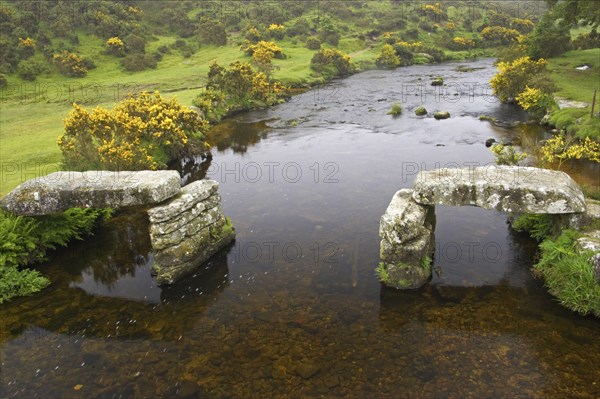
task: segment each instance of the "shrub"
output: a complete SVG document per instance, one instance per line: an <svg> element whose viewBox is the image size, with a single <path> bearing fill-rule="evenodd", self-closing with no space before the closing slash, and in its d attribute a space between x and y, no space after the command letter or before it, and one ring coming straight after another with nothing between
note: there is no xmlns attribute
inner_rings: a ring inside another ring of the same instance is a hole
<svg viewBox="0 0 600 399"><path fill-rule="evenodd" d="M572 48L582 50L587 49L596 48L600 47L600 35L595 29L590 32L585 34L579 34L576 39L572 40Z"/></svg>
<svg viewBox="0 0 600 399"><path fill-rule="evenodd" d="M472 39L461 37L454 37L451 42L449 46L450 49L455 50L466 50L475 47L475 43Z"/></svg>
<svg viewBox="0 0 600 399"><path fill-rule="evenodd" d="M321 42L317 37L311 36L312 37L308 37L306 41L306 47L311 50L317 50L321 49Z"/></svg>
<svg viewBox="0 0 600 399"><path fill-rule="evenodd" d="M315 53L311 60L311 68L316 71L322 73L335 77L341 77L349 75L353 73L355 69L350 60L350 56L336 49L322 49Z"/></svg>
<svg viewBox="0 0 600 399"><path fill-rule="evenodd" d="M277 81L270 80L264 73L255 71L249 63L240 63L240 61L230 64L228 68L224 68L216 63L212 63L209 68L207 83L206 88L210 90L217 90L223 92L226 98L227 107L231 109L249 109L256 105L270 105L279 101L285 94L285 87Z"/></svg>
<svg viewBox="0 0 600 399"><path fill-rule="evenodd" d="M125 52L125 45L122 40L118 37L110 37L105 43L106 49L106 53L109 54L117 56L124 56Z"/></svg>
<svg viewBox="0 0 600 399"><path fill-rule="evenodd" d="M286 58L282 48L273 42L261 41L255 44L251 44L247 42L241 47L241 51L245 53L250 56L253 56L256 51L259 50L264 54L269 53L271 54L271 58L284 59Z"/></svg>
<svg viewBox="0 0 600 399"><path fill-rule="evenodd" d="M600 143L596 141L592 140L588 137L582 140L578 140L572 136L557 135L545 142L540 150L542 163L546 165L556 163L559 170L564 162L570 159L578 159L585 158L593 162L600 163Z"/></svg>
<svg viewBox="0 0 600 399"><path fill-rule="evenodd" d="M311 29L310 24L306 17L299 17L293 24L287 28L287 33L289 37L296 36L303 36L311 34Z"/></svg>
<svg viewBox="0 0 600 399"><path fill-rule="evenodd" d="M396 54L400 60L400 65L406 66L412 64L413 62L415 46L407 42L402 41L398 41L392 45L394 49Z"/></svg>
<svg viewBox="0 0 600 399"><path fill-rule="evenodd" d="M62 53L53 55L53 59L59 70L61 74L68 76L75 77L83 77L87 74L88 70L84 61L77 54L64 50Z"/></svg>
<svg viewBox="0 0 600 399"><path fill-rule="evenodd" d="M401 62L400 58L397 55L395 49L391 45L386 43L382 47L379 53L376 58L375 62L378 67L385 68L395 68L399 66Z"/></svg>
<svg viewBox="0 0 600 399"><path fill-rule="evenodd" d="M143 54L132 54L122 59L121 64L126 71L133 72L141 71L147 69L155 69L157 66L157 59L151 55Z"/></svg>
<svg viewBox="0 0 600 399"><path fill-rule="evenodd" d="M490 149L496 157L496 164L501 165L518 165L522 161L527 158L528 154L527 153L519 152L512 146L506 146L501 143L495 143Z"/></svg>
<svg viewBox="0 0 600 399"><path fill-rule="evenodd" d="M445 60L446 58L444 51L436 47L432 46L423 46L422 51L423 52L430 55L432 58L434 62L441 62Z"/></svg>
<svg viewBox="0 0 600 399"><path fill-rule="evenodd" d="M36 46L35 45L35 41L32 39L28 37L24 38L19 38L18 49L20 54L22 58L27 58L33 55L35 51Z"/></svg>
<svg viewBox="0 0 600 399"><path fill-rule="evenodd" d="M251 43L257 43L261 40L263 40L263 33L256 28L255 26L249 25L246 29L243 35L244 39L250 42Z"/></svg>
<svg viewBox="0 0 600 399"><path fill-rule="evenodd" d="M30 81L34 81L44 70L43 66L39 63L35 61L22 61L18 67L17 73L22 79Z"/></svg>
<svg viewBox="0 0 600 399"><path fill-rule="evenodd" d="M524 90L516 96L515 100L519 106L520 106L531 115L538 119L541 119L551 107L555 107L556 104L552 95L544 92L540 89L536 88L530 88L527 84Z"/></svg>
<svg viewBox="0 0 600 399"><path fill-rule="evenodd" d="M494 92L499 98L501 102L510 102L515 100L527 87L540 89L545 94L552 92L555 88L547 76L546 69L547 62L543 59L537 61L533 61L528 57L521 57L511 62L502 62L498 63L499 73L494 76L490 82Z"/></svg>
<svg viewBox="0 0 600 399"><path fill-rule="evenodd" d="M202 112L207 120L211 122L218 122L225 116L226 116L229 109L225 101L225 93L219 90L205 89L193 100L193 105L199 108Z"/></svg>
<svg viewBox="0 0 600 399"><path fill-rule="evenodd" d="M483 40L489 45L505 45L510 44L516 42L519 36L519 32L515 29L507 28L499 26L491 26L483 29L480 34Z"/></svg>
<svg viewBox="0 0 600 399"><path fill-rule="evenodd" d="M227 37L225 27L222 22L206 17L201 17L198 24L198 30L197 30L200 42L204 44L213 44L218 46L222 46L227 44Z"/></svg>
<svg viewBox="0 0 600 399"><path fill-rule="evenodd" d="M532 20L526 19L514 18L511 22L510 26L521 33L524 34L528 33L532 31L535 25Z"/></svg>
<svg viewBox="0 0 600 399"><path fill-rule="evenodd" d="M6 75L0 73L0 88L4 87L8 85L8 80L6 76Z"/></svg>
<svg viewBox="0 0 600 399"><path fill-rule="evenodd" d="M158 92L152 93L143 92L137 96L131 95L110 110L99 107L89 112L76 104L65 121L65 133L58 138L58 144L62 152L67 167L77 169L101 168L111 170L136 170L165 168L169 161L184 155L197 154L207 150L203 137L209 124L203 118L199 118L196 112L182 106L174 99L166 100Z"/></svg>
<svg viewBox="0 0 600 399"><path fill-rule="evenodd" d="M131 34L126 37L124 41L125 47L126 52L131 53L145 53L145 40L141 37L135 34Z"/></svg>
<svg viewBox="0 0 600 399"><path fill-rule="evenodd" d="M565 52L569 49L570 41L570 27L565 24L560 23L556 23L553 13L547 13L537 25L525 41L528 55L533 59L548 58L555 57Z"/></svg>
<svg viewBox="0 0 600 399"><path fill-rule="evenodd" d="M284 39L286 27L280 24L273 23L268 27L268 31L271 37L275 39L279 40Z"/></svg>

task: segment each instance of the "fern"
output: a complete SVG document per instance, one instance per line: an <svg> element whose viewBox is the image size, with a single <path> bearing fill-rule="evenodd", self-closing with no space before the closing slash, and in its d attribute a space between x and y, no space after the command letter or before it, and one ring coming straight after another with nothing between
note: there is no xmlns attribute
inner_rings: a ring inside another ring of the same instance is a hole
<svg viewBox="0 0 600 399"><path fill-rule="evenodd" d="M36 218L32 217L16 216L0 210L0 303L4 302L18 296L29 295L46 287L50 282L37 271L23 268L27 265L45 260L47 251L55 249L59 246L66 246L72 239L81 239L90 234L98 222L111 216L113 210L107 209L86 209L72 208L61 214L47 216Z"/></svg>

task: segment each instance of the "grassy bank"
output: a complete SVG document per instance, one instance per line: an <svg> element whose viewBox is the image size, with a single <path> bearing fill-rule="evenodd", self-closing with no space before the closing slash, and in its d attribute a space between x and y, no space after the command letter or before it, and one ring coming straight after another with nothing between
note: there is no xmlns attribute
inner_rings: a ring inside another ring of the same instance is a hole
<svg viewBox="0 0 600 399"><path fill-rule="evenodd" d="M76 102L88 108L99 106L110 108L130 92L139 92L145 90L157 90L169 97L175 97L183 104L190 105L204 83L210 62L216 59L222 66L237 60L250 60L234 45L221 47L204 46L189 58L185 58L178 54L166 55L156 68L134 73L123 72L116 59L97 60L98 68L91 70L85 78L70 78L54 74L41 75L34 83L14 77L8 86L1 89L0 134L0 156L1 160L0 197L25 180L61 169L61 156L56 140L63 130L63 120L72 108L72 103ZM319 82L318 78L312 75L309 65L314 51L283 42L288 58L275 61L276 70L273 77L289 84L314 84ZM84 37L89 43L89 56L99 53L99 45L94 37ZM158 40L151 45L158 46L163 40ZM363 57L372 57L371 53Z"/></svg>
<svg viewBox="0 0 600 399"><path fill-rule="evenodd" d="M598 71L600 68L600 48L584 50L575 50L567 52L559 57L549 59L548 69L550 70L551 77L560 90L555 95L571 100L591 103L593 97L594 89L600 89L600 81ZM592 68L584 71L575 69L577 66L588 65Z"/></svg>

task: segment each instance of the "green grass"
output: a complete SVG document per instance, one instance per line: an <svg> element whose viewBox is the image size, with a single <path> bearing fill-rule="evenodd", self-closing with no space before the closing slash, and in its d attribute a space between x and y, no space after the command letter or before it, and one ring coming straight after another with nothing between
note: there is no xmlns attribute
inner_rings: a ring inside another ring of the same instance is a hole
<svg viewBox="0 0 600 399"><path fill-rule="evenodd" d="M599 76L600 64L600 48L594 49L570 51L558 57L549 59L548 69L550 70L551 77L560 90L555 94L570 100L581 101L591 103L593 97L594 89L600 89L600 80ZM574 68L585 64L592 67L585 71L581 71ZM600 99L596 99L600 102Z"/></svg>
<svg viewBox="0 0 600 399"><path fill-rule="evenodd" d="M552 295L556 296L560 303L564 306L583 315L592 314L600 318L600 285L596 282L591 264L588 260L592 254L590 250L580 253L574 247L579 234L571 230L566 230L555 240L546 240L541 244L542 256L539 262L534 266L534 270L544 278L545 284Z"/></svg>
<svg viewBox="0 0 600 399"><path fill-rule="evenodd" d="M0 196L4 195L21 183L31 178L60 170L62 157L56 141L63 130L63 121L72 108L72 102L76 102L90 109L99 106L110 108L130 91L157 90L167 97L176 97L183 105L191 105L205 81L210 62L215 59L221 64L226 65L237 60L251 60L240 52L237 45L228 45L223 47L203 46L189 58L183 58L176 49L164 56L156 68L130 74L122 70L118 58L102 55L102 40L90 35L79 34L83 56L92 58L98 66L82 78L71 78L60 75L55 71L39 76L35 82L27 82L15 76L9 76L9 87L2 91L0 115L0 156L1 160L0 183ZM320 77L315 77L309 67L314 52L299 45L283 42L283 47L289 58L273 62L279 68L273 76L289 84L299 83L312 84L319 82ZM147 53L162 44L168 44L175 39L160 36L158 40L147 45Z"/></svg>
<svg viewBox="0 0 600 399"><path fill-rule="evenodd" d="M550 123L560 130L562 130L579 138L589 137L592 139L596 140L600 139L600 118L590 116L591 111L591 107L587 107L585 108L567 108L555 111L551 114ZM598 104L596 109L600 109L600 105ZM600 103L600 96L599 94L598 102Z"/></svg>

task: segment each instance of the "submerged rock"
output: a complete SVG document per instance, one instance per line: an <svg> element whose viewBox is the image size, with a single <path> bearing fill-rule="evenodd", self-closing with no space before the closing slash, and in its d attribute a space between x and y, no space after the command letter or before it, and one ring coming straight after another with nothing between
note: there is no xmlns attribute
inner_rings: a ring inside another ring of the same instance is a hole
<svg viewBox="0 0 600 399"><path fill-rule="evenodd" d="M421 106L416 109L415 110L415 114L418 116L423 116L427 114L428 112L425 107Z"/></svg>
<svg viewBox="0 0 600 399"><path fill-rule="evenodd" d="M437 77L433 79L431 83L432 86L442 86L444 83L444 79L441 77Z"/></svg>
<svg viewBox="0 0 600 399"><path fill-rule="evenodd" d="M434 118L438 120L446 119L450 118L451 114L447 111L439 111L434 113Z"/></svg>

